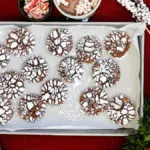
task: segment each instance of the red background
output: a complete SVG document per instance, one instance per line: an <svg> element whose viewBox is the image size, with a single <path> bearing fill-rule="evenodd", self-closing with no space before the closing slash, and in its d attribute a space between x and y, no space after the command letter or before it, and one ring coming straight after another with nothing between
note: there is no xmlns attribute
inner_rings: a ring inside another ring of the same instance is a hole
<svg viewBox="0 0 150 150"><path fill-rule="evenodd" d="M47 149L76 150L121 150L122 146L125 141L125 137L75 137L53 136L20 136L14 135L0 135L0 145L6 150L42 150ZM115 22L119 21L123 22L128 21L134 21L132 18L130 13L119 4L118 5L117 0L102 0L101 6L95 14L90 20L91 21L98 21L102 22L105 21L109 22L110 21ZM18 8L18 0L1 0L0 7L0 21L25 21L24 17L21 14ZM150 88L149 90L150 81L149 76L150 78L150 58L149 60L150 54L150 36L146 32L145 37L146 38L145 45L145 95L150 95ZM56 9L54 6L51 15L48 19L50 21L62 21L66 20ZM149 7L150 9L150 0L145 0L145 2Z"/></svg>

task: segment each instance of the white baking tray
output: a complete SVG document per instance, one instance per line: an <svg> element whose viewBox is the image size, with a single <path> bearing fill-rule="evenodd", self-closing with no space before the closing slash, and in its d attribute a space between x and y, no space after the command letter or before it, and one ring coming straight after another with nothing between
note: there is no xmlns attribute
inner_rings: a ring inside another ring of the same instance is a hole
<svg viewBox="0 0 150 150"><path fill-rule="evenodd" d="M77 135L84 136L82 135L95 136L127 136L131 131L132 133L133 129L126 128L123 129L111 130L112 129L107 130L105 129L101 130L103 129L35 129L37 130L30 129L14 131L13 132L9 131L0 130L0 134L25 134L34 135L32 134L41 135ZM141 89L140 102L139 112L138 110L138 112L140 117L142 116L143 112L143 88L144 66L144 35L138 37L138 44L140 52L140 70L141 68L139 76L140 76ZM67 23L67 26L78 25L91 26L107 26L118 27L118 28L131 23L119 23L121 22L113 23L109 23L103 22L105 23ZM55 26L62 25L66 25L66 23L51 23L47 22L43 23L38 23L20 22L1 22L0 25L12 25L25 26L38 24L39 25L48 25Z"/></svg>

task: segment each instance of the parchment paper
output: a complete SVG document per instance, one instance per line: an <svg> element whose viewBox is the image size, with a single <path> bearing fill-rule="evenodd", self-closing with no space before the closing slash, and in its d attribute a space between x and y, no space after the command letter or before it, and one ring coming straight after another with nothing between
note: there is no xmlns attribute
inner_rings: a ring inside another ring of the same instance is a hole
<svg viewBox="0 0 150 150"><path fill-rule="evenodd" d="M22 129L63 129L61 128L68 129L116 129L120 127L110 120L105 112L99 115L95 116L90 116L86 115L80 107L79 103L79 99L80 95L86 88L90 87L95 86L91 75L91 71L92 65L84 64L85 71L82 79L75 84L67 84L69 89L69 96L67 101L63 105L57 106L53 106L47 105L45 116L39 121L35 123L30 123L26 122L19 116L17 112L19 99L13 100L13 104L15 112L13 119L9 123L4 126L0 127L0 129L5 129L13 131L15 130ZM26 58L18 58L12 55L10 63L5 69L0 70L0 73L6 71L21 71L22 66L24 61L28 58L32 56L42 56L48 62L49 66L49 74L47 78L43 82L34 84L25 83L25 90L24 94L34 93L36 94L40 94L40 87L46 80L54 78L60 78L57 70L59 62L65 57L52 56L48 51L45 44L47 37L52 28L60 28L64 27L69 29L72 34L74 42L74 47L72 51L69 55L75 56L75 45L79 39L83 36L88 35L96 35L102 43L107 34L111 31L115 29L114 27L100 26L85 26L81 25L67 26L52 26L32 25L27 27L33 34L36 40L36 47L33 53ZM112 58L119 64L121 71L121 76L120 80L116 85L111 88L106 89L107 92L110 98L121 93L122 93L129 97L132 103L136 106L136 110L138 109L140 102L140 81L139 77L140 63L140 57L137 36L143 34L145 29L145 24L139 23L127 25L121 29L124 30L132 37L132 45L128 52L121 58ZM4 26L0 26L0 43L5 43L5 40L8 34L12 29L16 28L16 26L6 25ZM138 126L137 122L138 118L138 113L134 120L124 128L137 128ZM107 58L111 57L107 52L103 50L103 57Z"/></svg>

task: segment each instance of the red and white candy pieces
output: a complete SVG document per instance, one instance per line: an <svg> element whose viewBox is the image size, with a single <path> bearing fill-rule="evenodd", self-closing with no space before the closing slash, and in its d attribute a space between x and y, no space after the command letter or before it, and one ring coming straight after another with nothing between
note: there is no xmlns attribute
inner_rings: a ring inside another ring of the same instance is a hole
<svg viewBox="0 0 150 150"><path fill-rule="evenodd" d="M48 13L50 11L50 7L49 0L25 0L25 4L23 10L24 8L24 10L27 14L29 18L37 20L45 18L45 17Z"/></svg>

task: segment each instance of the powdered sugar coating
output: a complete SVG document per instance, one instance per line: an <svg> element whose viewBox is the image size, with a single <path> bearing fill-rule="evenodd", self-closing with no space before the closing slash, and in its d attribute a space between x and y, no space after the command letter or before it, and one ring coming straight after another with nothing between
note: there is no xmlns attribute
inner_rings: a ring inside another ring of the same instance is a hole
<svg viewBox="0 0 150 150"><path fill-rule="evenodd" d="M16 72L7 72L3 73L0 77L0 96L1 94L4 98L13 99L18 98L24 91L24 79L22 75Z"/></svg>
<svg viewBox="0 0 150 150"><path fill-rule="evenodd" d="M58 105L63 103L67 100L68 92L67 86L64 83L64 82L58 79L51 79L53 80L49 80L44 83L41 89L42 100L46 103L53 105Z"/></svg>
<svg viewBox="0 0 150 150"><path fill-rule="evenodd" d="M0 97L0 125L4 125L9 121L12 119L13 115L13 109L11 101L8 99L6 99L1 96Z"/></svg>
<svg viewBox="0 0 150 150"><path fill-rule="evenodd" d="M105 108L108 104L108 96L106 92L102 89L98 87L94 87L96 88L89 88L84 91L80 97L80 104L83 110L89 115L97 115L101 112L105 110Z"/></svg>
<svg viewBox="0 0 150 150"><path fill-rule="evenodd" d="M23 28L18 28L10 32L6 41L7 45L7 47L11 52L14 55L18 57L25 56L29 55L33 50L35 46L35 41L33 36L27 29Z"/></svg>
<svg viewBox="0 0 150 150"><path fill-rule="evenodd" d="M108 108L107 113L110 119L114 121L117 124L125 126L126 125L135 117L135 109L134 107L129 100L128 97L127 97L123 95L118 95L120 96L117 96L113 98L110 100Z"/></svg>
<svg viewBox="0 0 150 150"><path fill-rule="evenodd" d="M119 81L120 77L120 69L117 63L111 59L101 59L100 61L95 63L92 69L92 71L93 75L92 75L95 82L99 85L105 88L112 87L114 85Z"/></svg>
<svg viewBox="0 0 150 150"><path fill-rule="evenodd" d="M66 58L61 61L59 66L58 71L60 75L65 81L73 83L79 80L79 78L80 80L82 76L84 71L82 63L76 58L71 56L70 56Z"/></svg>
<svg viewBox="0 0 150 150"><path fill-rule="evenodd" d="M43 79L47 76L48 72L48 63L41 57L33 56L35 57L32 57L26 60L24 66L22 70L22 72L26 80L28 80L34 83L37 83L43 81Z"/></svg>
<svg viewBox="0 0 150 150"><path fill-rule="evenodd" d="M56 29L51 30L50 34L48 36L46 44L49 51L52 55L61 56L67 55L72 49L73 45L72 37L71 33L67 30L69 29L60 28L56 28Z"/></svg>
<svg viewBox="0 0 150 150"><path fill-rule="evenodd" d="M77 44L76 49L76 53L78 58L83 62L90 63L98 61L101 58L102 54L102 47L100 41L96 38L98 37L92 36L84 36L86 37L82 37Z"/></svg>
<svg viewBox="0 0 150 150"><path fill-rule="evenodd" d="M19 104L18 112L21 117L26 121L30 122L34 122L39 120L44 116L46 107L44 103L41 99L41 96L33 94L28 94L26 95L20 99Z"/></svg>
<svg viewBox="0 0 150 150"><path fill-rule="evenodd" d="M9 53L7 48L3 45L0 44L0 69L5 68L8 64L10 61L10 53Z"/></svg>
<svg viewBox="0 0 150 150"><path fill-rule="evenodd" d="M126 32L118 30L114 31L113 31L106 37L104 42L105 48L109 54L110 53L113 57L120 57L124 55L128 50L129 49L131 44L131 40L129 36Z"/></svg>

